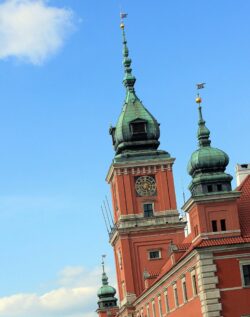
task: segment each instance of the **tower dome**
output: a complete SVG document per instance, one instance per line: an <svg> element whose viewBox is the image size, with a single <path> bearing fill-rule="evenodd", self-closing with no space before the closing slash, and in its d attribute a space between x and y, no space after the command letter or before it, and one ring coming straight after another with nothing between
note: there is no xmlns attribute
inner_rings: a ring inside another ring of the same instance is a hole
<svg viewBox="0 0 250 317"><path fill-rule="evenodd" d="M227 154L223 151L217 148L211 147L210 135L210 131L206 126L202 114L202 108L199 102L199 117L197 137L198 137L199 149L192 153L191 157L189 161L187 169L192 178L192 182L189 186L192 196L209 193L227 191L231 191L231 184L232 176L225 173L226 168L229 162L229 158Z"/></svg>
<svg viewBox="0 0 250 317"><path fill-rule="evenodd" d="M102 277L102 285L99 289L97 293L97 296L100 298L106 298L106 299L110 297L111 298L113 298L115 296L116 292L115 288L109 285L108 284L108 278L105 272L103 272Z"/></svg>
<svg viewBox="0 0 250 317"><path fill-rule="evenodd" d="M127 42L124 29L124 24L121 25L123 37L123 62L125 73L123 83L126 89L126 96L122 110L117 122L116 127L110 127L110 134L112 135L113 145L116 152L116 157L124 155L127 157L138 151L156 151L160 143L159 141L160 133L159 124L152 114L145 108L141 101L137 96L134 87L136 80L132 73L131 60L129 57L129 51L127 46ZM168 152L162 151L158 153L163 152L169 156Z"/></svg>
<svg viewBox="0 0 250 317"><path fill-rule="evenodd" d="M102 285L99 289L97 293L98 299L99 297L98 304L98 309L102 310L106 310L113 307L117 307L117 298L115 298L116 290L114 287L110 286L108 282L108 278L104 268L104 261L103 259L102 266L103 270L102 277Z"/></svg>

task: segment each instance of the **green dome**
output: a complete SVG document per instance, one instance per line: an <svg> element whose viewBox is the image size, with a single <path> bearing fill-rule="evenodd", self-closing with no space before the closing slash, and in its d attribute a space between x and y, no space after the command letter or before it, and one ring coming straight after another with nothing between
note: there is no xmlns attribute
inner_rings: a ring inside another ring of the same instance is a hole
<svg viewBox="0 0 250 317"><path fill-rule="evenodd" d="M208 146L204 147L202 147L195 151L191 156L190 160L188 164L188 172L191 176L198 172L203 171L201 170L212 171L224 171L229 162L229 158L227 154L223 151L219 149Z"/></svg>
<svg viewBox="0 0 250 317"><path fill-rule="evenodd" d="M189 186L192 196L208 194L214 193L221 192L231 191L231 184L232 176L225 173L225 169L229 162L229 158L227 154L223 151L219 149L210 146L211 142L209 138L210 136L210 131L206 126L202 116L202 110L201 106L198 107L199 113L198 131L197 136L199 143L199 149L192 153L192 154L187 167L188 173L192 176L192 180Z"/></svg>
<svg viewBox="0 0 250 317"><path fill-rule="evenodd" d="M103 285L103 287L102 285L98 291L97 295L99 298L103 297L107 298L105 297L114 297L116 293L115 287L114 289L112 286L108 285Z"/></svg>
<svg viewBox="0 0 250 317"><path fill-rule="evenodd" d="M133 91L128 91L127 93L126 100L121 113L118 120L114 133L114 147L117 153L120 153L125 150L142 149L157 149L159 145L159 141L160 133L159 124L150 112L146 109Z"/></svg>

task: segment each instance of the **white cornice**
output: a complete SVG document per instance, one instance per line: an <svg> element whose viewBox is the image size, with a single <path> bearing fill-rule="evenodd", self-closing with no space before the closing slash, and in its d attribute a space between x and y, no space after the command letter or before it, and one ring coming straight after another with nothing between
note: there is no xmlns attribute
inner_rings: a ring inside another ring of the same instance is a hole
<svg viewBox="0 0 250 317"><path fill-rule="evenodd" d="M232 192L223 193L219 193L203 195L192 197L189 198L188 201L180 208L186 212L188 212L192 206L194 204L214 202L219 202L223 201L234 200L240 197L241 193L242 192L236 191L230 191Z"/></svg>
<svg viewBox="0 0 250 317"><path fill-rule="evenodd" d="M109 184L111 180L114 173L114 170L118 169L122 169L137 168L151 166L149 167L155 166L168 165L171 169L175 159L176 158L165 158L161 159L154 159L130 161L123 163L112 163L109 168L106 178L106 180Z"/></svg>

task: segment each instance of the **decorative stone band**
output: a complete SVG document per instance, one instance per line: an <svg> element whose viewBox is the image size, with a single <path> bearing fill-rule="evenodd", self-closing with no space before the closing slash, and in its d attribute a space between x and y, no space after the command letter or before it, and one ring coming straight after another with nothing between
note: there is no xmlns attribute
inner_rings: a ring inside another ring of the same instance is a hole
<svg viewBox="0 0 250 317"><path fill-rule="evenodd" d="M129 175L127 174L138 175L155 174L159 171L172 171L172 167L174 162L174 158L169 158L171 159L166 160L150 162L136 162L133 164L113 164L111 165L107 175L106 180L109 184L111 181L113 176L116 175Z"/></svg>
<svg viewBox="0 0 250 317"><path fill-rule="evenodd" d="M213 260L213 253L208 251L209 252L199 253L198 255L197 270L198 280L198 284L200 292L199 295L201 303L201 306L203 317L220 317L222 308L219 302L220 296L220 290L215 286L218 282L218 278L216 275L217 268Z"/></svg>
<svg viewBox="0 0 250 317"><path fill-rule="evenodd" d="M119 168L114 170L114 175L119 175L126 174L124 175L130 174L134 175L149 174L155 173L160 170L161 171L172 170L172 166L169 164L165 165L156 166L149 166L133 168Z"/></svg>

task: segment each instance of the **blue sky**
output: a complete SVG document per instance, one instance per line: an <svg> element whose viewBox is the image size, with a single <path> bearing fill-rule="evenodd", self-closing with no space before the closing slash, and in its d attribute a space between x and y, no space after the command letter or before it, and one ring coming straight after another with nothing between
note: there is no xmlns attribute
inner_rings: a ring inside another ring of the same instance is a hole
<svg viewBox="0 0 250 317"><path fill-rule="evenodd" d="M203 81L207 83L203 93L204 116L211 131L212 145L223 149L230 157L228 172L234 176L235 164L249 162L250 142L248 134L249 119L250 43L249 1L217 0L204 1L186 0L173 1L167 0L148 1L138 0L57 0L9 0L0 2L0 185L0 237L1 263L0 316L37 317L42 316L95 317L96 302L95 293L100 280L99 271L101 253L106 253L110 277L114 282L113 257L100 210L101 201L110 193L104 179L114 154L108 130L110 123L115 123L120 113L125 94L122 84L122 44L119 17L120 8L129 13L126 23L126 30L134 74L137 78L136 89L138 96L161 124L161 148L169 151L176 160L174 168L176 190L179 208L182 204L182 186L189 197L187 187L190 181L186 168L190 155L196 148L197 112L195 102L195 83Z"/></svg>

